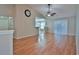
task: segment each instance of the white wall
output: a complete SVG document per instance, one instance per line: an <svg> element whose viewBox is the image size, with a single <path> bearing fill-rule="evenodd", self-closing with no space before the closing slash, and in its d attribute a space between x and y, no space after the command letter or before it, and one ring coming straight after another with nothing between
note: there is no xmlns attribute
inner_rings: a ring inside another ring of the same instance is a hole
<svg viewBox="0 0 79 59"><path fill-rule="evenodd" d="M14 16L14 8L15 6L11 4L10 5L8 4L0 4L0 16Z"/></svg>
<svg viewBox="0 0 79 59"><path fill-rule="evenodd" d="M68 35L75 35L75 25L76 27L75 22L75 17L73 16L69 17L64 17L55 19L51 19L47 20L48 24L49 33L50 32L54 33L53 30L54 21L59 20L67 20L68 22Z"/></svg>
<svg viewBox="0 0 79 59"><path fill-rule="evenodd" d="M35 27L34 28L34 23L35 17L40 16L40 14L35 11L30 7L27 5L16 5L16 12L15 16L16 14L15 19L15 36L16 38L20 38L28 36L35 35L37 34L37 31ZM31 17L26 17L24 13L25 9L27 9L31 10Z"/></svg>
<svg viewBox="0 0 79 59"><path fill-rule="evenodd" d="M79 5L77 5L77 9L76 14L77 12L76 17L76 51L79 56Z"/></svg>
<svg viewBox="0 0 79 59"><path fill-rule="evenodd" d="M76 19L74 15L73 17L69 17L68 22L69 22L69 26L68 30L69 28L68 33L70 35L75 35L76 31L76 23L75 25Z"/></svg>

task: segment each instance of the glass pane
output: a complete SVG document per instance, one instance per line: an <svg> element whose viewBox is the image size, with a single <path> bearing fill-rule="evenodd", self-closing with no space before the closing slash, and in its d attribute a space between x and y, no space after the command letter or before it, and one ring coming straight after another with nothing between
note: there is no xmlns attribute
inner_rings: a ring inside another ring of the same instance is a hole
<svg viewBox="0 0 79 59"><path fill-rule="evenodd" d="M63 19L63 20L56 20L56 21L55 20L53 25L55 26L53 28L55 29L53 30L54 31L54 37L55 37L56 45L59 47L61 46L61 44L63 42L63 40L67 39L67 36L65 36L66 35L68 34L68 22L67 19ZM65 37L64 36L65 36Z"/></svg>
<svg viewBox="0 0 79 59"><path fill-rule="evenodd" d="M68 27L68 23L67 20L58 20L54 22L54 33L57 34L67 34L68 30L67 31Z"/></svg>
<svg viewBox="0 0 79 59"><path fill-rule="evenodd" d="M6 30L13 29L13 18L11 17L4 16L0 16L0 30Z"/></svg>

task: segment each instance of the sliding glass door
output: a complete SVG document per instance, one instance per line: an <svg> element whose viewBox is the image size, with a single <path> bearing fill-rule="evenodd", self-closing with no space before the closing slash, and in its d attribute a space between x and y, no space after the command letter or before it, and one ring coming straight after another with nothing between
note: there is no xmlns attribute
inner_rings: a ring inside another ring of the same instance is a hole
<svg viewBox="0 0 79 59"><path fill-rule="evenodd" d="M57 47L61 47L61 46L64 40L67 39L67 35L68 35L68 20L67 19L64 19L64 20L55 20L53 25L54 25L53 28L55 29L53 31L54 32L55 42ZM65 38L64 37L65 37ZM64 38L64 39L63 39Z"/></svg>

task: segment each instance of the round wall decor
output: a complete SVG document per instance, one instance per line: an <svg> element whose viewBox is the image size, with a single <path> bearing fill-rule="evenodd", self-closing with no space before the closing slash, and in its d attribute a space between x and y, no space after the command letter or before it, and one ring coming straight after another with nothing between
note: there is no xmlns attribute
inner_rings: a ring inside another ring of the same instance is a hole
<svg viewBox="0 0 79 59"><path fill-rule="evenodd" d="M27 8L24 12L25 16L30 17L31 15L31 11L28 9Z"/></svg>

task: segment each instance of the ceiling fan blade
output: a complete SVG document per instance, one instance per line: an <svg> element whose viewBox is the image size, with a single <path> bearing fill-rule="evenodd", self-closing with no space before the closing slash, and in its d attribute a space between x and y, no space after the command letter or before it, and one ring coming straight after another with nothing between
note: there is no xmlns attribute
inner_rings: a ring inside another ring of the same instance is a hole
<svg viewBox="0 0 79 59"><path fill-rule="evenodd" d="M51 16L53 16L57 13L51 13Z"/></svg>

